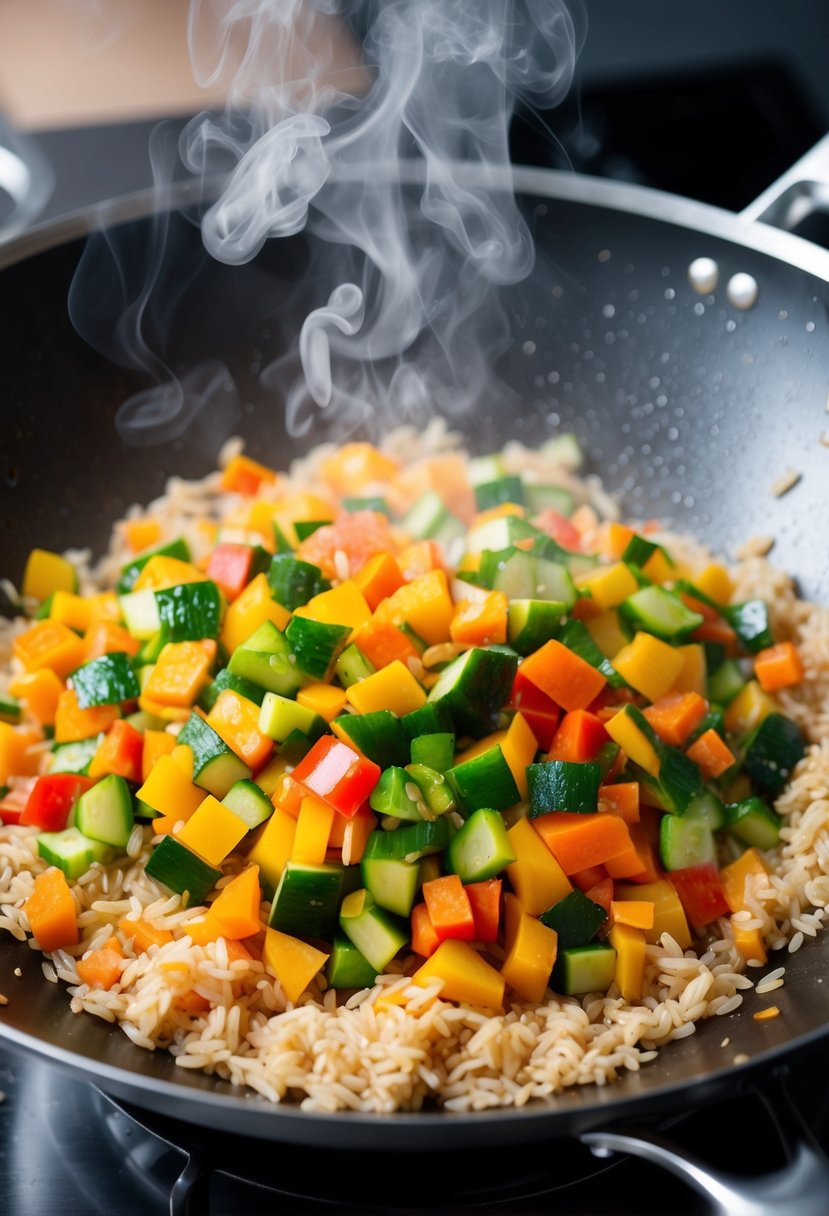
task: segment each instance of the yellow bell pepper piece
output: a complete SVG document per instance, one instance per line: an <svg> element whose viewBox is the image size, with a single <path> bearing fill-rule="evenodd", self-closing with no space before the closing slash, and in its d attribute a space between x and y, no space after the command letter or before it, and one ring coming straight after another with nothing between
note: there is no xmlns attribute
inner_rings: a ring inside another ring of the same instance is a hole
<svg viewBox="0 0 829 1216"><path fill-rule="evenodd" d="M734 585L730 575L726 568L719 564L713 562L691 580L698 589L719 604L729 604L734 593Z"/></svg>
<svg viewBox="0 0 829 1216"><path fill-rule="evenodd" d="M372 617L372 612L361 590L353 580L347 579L332 589L322 592L315 596L304 605L295 610L295 615L304 617L323 623L349 626L355 629L366 623Z"/></svg>
<svg viewBox="0 0 829 1216"><path fill-rule="evenodd" d="M94 594L86 598L90 608L90 623L93 624L99 621L109 621L118 622L120 618L120 607L117 595L112 591Z"/></svg>
<svg viewBox="0 0 829 1216"><path fill-rule="evenodd" d="M558 936L556 931L524 911L517 897L510 892L504 896L505 948L506 956L501 967L501 973L509 986L521 1000L537 1004L542 1002L548 986L550 974L557 956Z"/></svg>
<svg viewBox="0 0 829 1216"><path fill-rule="evenodd" d="M659 772L660 761L652 744L633 719L621 709L605 723L605 728L612 739L618 744L631 760L653 776Z"/></svg>
<svg viewBox="0 0 829 1216"><path fill-rule="evenodd" d="M346 703L346 690L335 685L323 683L312 683L299 690L296 696L297 703L319 714L326 722L330 722L342 713Z"/></svg>
<svg viewBox="0 0 829 1216"><path fill-rule="evenodd" d="M768 961L768 955L760 928L744 928L739 923L732 920L730 924L735 947L746 961L755 961L763 965Z"/></svg>
<svg viewBox="0 0 829 1216"><path fill-rule="evenodd" d="M654 918L654 905L651 900L611 900L611 920L615 923L643 930L649 930L653 928Z"/></svg>
<svg viewBox="0 0 829 1216"><path fill-rule="evenodd" d="M707 694L707 669L704 646L699 643L691 643L675 648L683 659L683 666L671 689L672 692L696 692L703 696Z"/></svg>
<svg viewBox="0 0 829 1216"><path fill-rule="evenodd" d="M516 860L506 867L507 875L524 911L531 916L538 916L569 893L573 887L560 865L527 818L521 818L507 832Z"/></svg>
<svg viewBox="0 0 829 1216"><path fill-rule="evenodd" d="M642 999L643 992L644 970L646 958L646 943L644 931L626 924L617 923L609 930L608 941L616 951L616 962L615 981L625 1002L636 1002Z"/></svg>
<svg viewBox="0 0 829 1216"><path fill-rule="evenodd" d="M744 735L760 724L767 716L775 711L775 704L769 694L763 691L756 680L750 680L740 691L727 706L724 716L724 723L727 731L736 735Z"/></svg>
<svg viewBox="0 0 829 1216"><path fill-rule="evenodd" d="M584 623L593 640L605 656L612 660L615 656L628 642L628 638L621 627L618 611L613 608L586 619Z"/></svg>
<svg viewBox="0 0 829 1216"><path fill-rule="evenodd" d="M676 577L676 569L661 550L657 549L650 556L642 568L647 577L654 583L663 583Z"/></svg>
<svg viewBox="0 0 829 1216"><path fill-rule="evenodd" d="M432 955L413 975L413 982L427 988L437 977L443 981L440 995L443 999L499 1011L503 1009L506 979L484 960L472 946L459 940L447 939L441 943Z"/></svg>
<svg viewBox="0 0 829 1216"><path fill-rule="evenodd" d="M290 766L288 759L278 754L273 756L263 768L255 775L255 782L270 799L278 783Z"/></svg>
<svg viewBox="0 0 829 1216"><path fill-rule="evenodd" d="M179 585L206 580L206 575L189 562L174 557L157 554L151 557L146 563L135 580L132 590L137 591L149 589L160 590Z"/></svg>
<svg viewBox="0 0 829 1216"><path fill-rule="evenodd" d="M266 574L261 571L244 589L240 594L227 608L221 628L221 642L230 654L248 639L256 629L266 621L271 621L279 630L284 630L290 618L290 612L272 598Z"/></svg>
<svg viewBox="0 0 829 1216"><path fill-rule="evenodd" d="M147 682L142 689L142 695L163 705L184 708L191 707L208 680L211 667L216 655L216 643L212 638L198 641L186 641L166 644L162 649Z"/></svg>
<svg viewBox="0 0 829 1216"><path fill-rule="evenodd" d="M274 525L278 527L291 545L296 546L300 543L294 527L294 522L311 521L331 522L335 516L329 502L317 495L307 492L300 492L286 497L275 503L254 505L269 508L268 530L272 542ZM253 507L249 519L249 526L258 528L264 532L263 524L263 512L256 513Z"/></svg>
<svg viewBox="0 0 829 1216"><path fill-rule="evenodd" d="M64 682L48 667L35 672L19 674L10 681L9 690L12 696L19 698L31 715L42 725L53 725L59 698L65 687Z"/></svg>
<svg viewBox="0 0 829 1216"><path fill-rule="evenodd" d="M218 866L245 836L248 830L247 824L238 816L212 795L208 795L178 833L178 839L211 865Z"/></svg>
<svg viewBox="0 0 829 1216"><path fill-rule="evenodd" d="M720 868L720 878L724 896L732 913L739 911L746 907L745 891L747 879L753 875L768 875L769 868L758 849L754 846L746 849L736 860Z"/></svg>
<svg viewBox="0 0 829 1216"><path fill-rule="evenodd" d="M296 821L296 828L291 856L291 860L305 864L316 865L324 863L334 817L336 813L332 805L313 795L309 795L302 799L299 814Z"/></svg>
<svg viewBox="0 0 829 1216"><path fill-rule="evenodd" d="M615 894L619 900L642 900L654 902L654 915L653 928L643 931L647 942L651 944L658 943L663 933L668 932L683 950L688 949L693 943L684 910L675 887L667 878L652 883L640 884L616 883Z"/></svg>
<svg viewBox="0 0 829 1216"><path fill-rule="evenodd" d="M295 1004L311 982L324 966L330 956L310 944L274 929L267 927L263 946L262 961L266 970L278 980L286 998L290 1003Z"/></svg>
<svg viewBox="0 0 829 1216"><path fill-rule="evenodd" d="M651 701L656 701L672 688L684 665L684 661L675 648L648 633L639 631L631 642L616 654L612 664L627 682Z"/></svg>
<svg viewBox="0 0 829 1216"><path fill-rule="evenodd" d="M125 536L130 547L135 554L140 553L158 543L161 539L162 533L161 524L157 519L150 517L142 517L126 520L123 526Z"/></svg>
<svg viewBox="0 0 829 1216"><path fill-rule="evenodd" d="M47 668L53 670L58 677L64 679L85 661L85 647L82 639L63 623L47 619L37 621L24 632L16 637L13 644L13 654L19 659L26 671L32 672Z"/></svg>
<svg viewBox="0 0 829 1216"><path fill-rule="evenodd" d="M455 763L460 764L472 759L496 746L503 746L508 731L504 729L484 736L457 753Z"/></svg>
<svg viewBox="0 0 829 1216"><path fill-rule="evenodd" d="M395 660L371 675L351 685L347 690L347 699L357 712L365 713L386 709L400 716L420 708L426 703L427 695L408 667L399 660Z"/></svg>
<svg viewBox="0 0 829 1216"><path fill-rule="evenodd" d="M286 863L291 859L297 824L297 820L277 806L272 815L253 835L254 842L247 854L248 861L259 866L261 878L266 889L271 895L277 887Z"/></svg>
<svg viewBox="0 0 829 1216"><path fill-rule="evenodd" d="M59 621L76 631L85 632L90 627L92 616L92 606L89 599L71 592L60 590L53 593L49 614L49 619Z"/></svg>
<svg viewBox="0 0 829 1216"><path fill-rule="evenodd" d="M518 788L521 801L527 798L528 790L527 767L534 761L538 748L538 742L526 719L521 713L516 712L501 742L502 753L509 766Z"/></svg>
<svg viewBox="0 0 829 1216"><path fill-rule="evenodd" d="M589 591L594 604L603 612L615 607L620 604L639 589L639 583L629 568L622 561L609 566L601 566L587 572L576 580L579 587Z"/></svg>
<svg viewBox="0 0 829 1216"><path fill-rule="evenodd" d="M416 577L396 591L381 604L379 610L380 614L396 623L405 622L429 647L449 640L451 623L455 612L455 607L448 589L447 576L441 568Z"/></svg>
<svg viewBox="0 0 829 1216"><path fill-rule="evenodd" d="M189 818L196 810L206 796L205 791L194 785L191 780L176 760L175 753L160 756L135 796L162 815L182 819Z"/></svg>
<svg viewBox="0 0 829 1216"><path fill-rule="evenodd" d="M41 752L33 749L35 744L41 741L41 733L37 728L17 726L4 722L0 722L0 784L6 784L10 776L31 776L37 774Z"/></svg>
<svg viewBox="0 0 829 1216"><path fill-rule="evenodd" d="M21 593L24 598L43 602L56 591L76 592L78 583L76 569L65 557L51 551L35 548L30 552L24 570L21 588Z"/></svg>

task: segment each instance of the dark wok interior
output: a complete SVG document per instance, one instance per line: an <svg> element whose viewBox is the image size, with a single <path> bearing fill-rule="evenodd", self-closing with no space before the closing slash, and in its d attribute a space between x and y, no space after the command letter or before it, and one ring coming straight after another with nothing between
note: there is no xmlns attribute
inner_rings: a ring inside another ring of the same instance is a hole
<svg viewBox="0 0 829 1216"><path fill-rule="evenodd" d="M796 576L805 594L824 600L829 592L823 526L826 449L820 444L829 378L825 282L785 262L732 241L616 208L556 198L521 199L536 236L539 260L530 280L502 294L513 340L492 376L490 396L457 423L475 451L487 451L513 436L533 446L562 429L577 433L590 461L630 514L688 528L725 552L758 531L776 536L773 559ZM253 264L233 270L201 258L198 228L173 215L183 243L175 308L162 335L167 363L182 373L202 359L223 359L232 373L243 409L236 415L206 411L185 436L165 446L126 448L111 423L123 398L147 385L145 374L116 366L80 339L67 315L67 294L85 240L62 240L20 261L8 255L0 276L0 353L4 375L0 459L3 574L17 581L30 547L105 546L111 522L129 505L158 495L170 473L193 477L209 471L226 436L243 434L249 453L279 467L298 449L284 435L282 401L264 392L255 369L288 349L309 306L327 295L328 284L305 274L309 251L303 237L270 244ZM0 1025L3 1038L94 1077L116 1095L202 1123L231 1116L242 1133L309 1142L328 1121L343 1145L373 1125L378 1148L411 1145L413 1136L445 1144L502 1140L506 1129L522 1139L592 1124L645 1101L669 1106L693 1084L699 1094L728 1083L737 1051L749 1057L737 1075L819 1035L829 1015L829 987L816 985L829 946L821 940L792 957L779 1004L784 1017L762 1025L751 1020L752 1005L726 1021L715 1018L688 1041L668 1049L657 1066L604 1091L572 1093L538 1110L471 1117L404 1116L327 1120L274 1109L203 1076L179 1075L168 1058L140 1053L120 1032L70 1016L63 993L44 983L28 951L4 939L0 944L3 973L22 959L30 962ZM736 271L752 272L760 286L759 302L745 313L731 307L721 287L709 298L688 286L687 265L701 255L717 258L723 282ZM779 500L769 492L773 480L790 467L802 475L795 489ZM151 215L132 222L127 235L137 253L151 238ZM335 420L314 429L301 444L340 437ZM280 307L290 289L291 312Z"/></svg>

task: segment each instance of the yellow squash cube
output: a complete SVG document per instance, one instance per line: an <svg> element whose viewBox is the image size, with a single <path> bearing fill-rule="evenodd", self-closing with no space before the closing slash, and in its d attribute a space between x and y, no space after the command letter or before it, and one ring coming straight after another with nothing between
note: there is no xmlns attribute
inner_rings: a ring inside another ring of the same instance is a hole
<svg viewBox="0 0 829 1216"><path fill-rule="evenodd" d="M347 691L347 699L357 712L366 713L386 709L400 716L422 707L427 699L426 693L407 666L399 660L395 660L371 675L351 685Z"/></svg>
<svg viewBox="0 0 829 1216"><path fill-rule="evenodd" d="M437 978L443 981L440 995L442 999L502 1011L506 982L503 976L485 961L473 947L459 940L447 939L440 944L432 955L413 975L413 982L426 988Z"/></svg>
<svg viewBox="0 0 829 1216"><path fill-rule="evenodd" d="M656 701L671 689L683 668L684 661L675 648L648 633L639 631L631 642L616 654L613 662L616 669L629 684L651 701Z"/></svg>
<svg viewBox="0 0 829 1216"><path fill-rule="evenodd" d="M279 630L284 630L290 619L290 612L276 601L272 597L266 574L261 571L244 589L240 594L227 608L221 628L221 640L227 651L231 653L248 639L254 631L266 621L271 621Z"/></svg>
<svg viewBox="0 0 829 1216"><path fill-rule="evenodd" d="M218 866L245 836L248 830L247 824L212 795L208 795L178 834L178 839L212 865Z"/></svg>
<svg viewBox="0 0 829 1216"><path fill-rule="evenodd" d="M505 868L515 893L524 911L531 916L538 916L569 893L573 887L560 865L527 818L520 818L507 833L516 860Z"/></svg>
<svg viewBox="0 0 829 1216"><path fill-rule="evenodd" d="M501 973L509 986L522 1000L536 1004L543 1002L557 954L558 936L555 930L545 925L535 917L526 913L515 895L508 893L504 896L505 941L506 956L501 967Z"/></svg>
<svg viewBox="0 0 829 1216"><path fill-rule="evenodd" d="M616 951L616 964L615 981L625 1002L636 1002L642 1000L643 990L644 970L646 958L646 940L644 931L625 924L617 923L609 930L608 941Z"/></svg>
<svg viewBox="0 0 829 1216"><path fill-rule="evenodd" d="M272 928L267 928L263 947L262 960L266 970L278 980L287 1000L295 1004L311 982L324 966L330 956L312 945Z"/></svg>

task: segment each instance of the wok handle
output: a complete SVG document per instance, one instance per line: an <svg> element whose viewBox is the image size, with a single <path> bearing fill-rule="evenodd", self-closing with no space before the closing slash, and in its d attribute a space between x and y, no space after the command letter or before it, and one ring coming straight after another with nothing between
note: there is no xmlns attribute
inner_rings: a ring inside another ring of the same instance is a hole
<svg viewBox="0 0 829 1216"><path fill-rule="evenodd" d="M829 211L829 133L809 150L776 181L764 190L759 197L740 212L740 217L749 222L759 222L790 231L814 212Z"/></svg>
<svg viewBox="0 0 829 1216"><path fill-rule="evenodd" d="M826 1216L829 1191L829 1161L788 1094L782 1067L765 1080L751 1087L762 1102L772 1120L787 1156L787 1164L779 1171L747 1177L713 1171L702 1160L689 1156L658 1135L640 1131L630 1134L602 1131L582 1134L581 1139L596 1155L603 1157L618 1152L645 1159L670 1171L708 1199L716 1216L792 1216Z"/></svg>

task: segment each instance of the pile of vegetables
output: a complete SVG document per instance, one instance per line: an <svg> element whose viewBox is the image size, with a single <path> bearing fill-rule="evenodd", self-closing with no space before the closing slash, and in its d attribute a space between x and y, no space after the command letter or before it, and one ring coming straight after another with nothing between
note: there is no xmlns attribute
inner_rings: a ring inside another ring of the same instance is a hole
<svg viewBox="0 0 829 1216"><path fill-rule="evenodd" d="M144 516L125 525L134 554L113 589L81 596L72 564L56 553L32 551L21 587L29 619L14 641L15 671L0 705L0 818L36 828L38 853L48 864L25 907L32 932L43 951L78 946L79 934L70 884L91 868L123 857L139 823L153 829L146 875L203 912L182 928L200 946L223 937L236 954L260 958L292 1002L319 976L338 990L366 988L398 958L419 985L441 980L444 999L501 1010L509 1000L540 1003L549 989L570 996L616 988L629 1003L642 998L647 944L667 933L685 950L708 931L729 932L745 960L766 961L762 935L728 919L745 906L746 878L767 869L782 823L772 806L805 750L801 731L779 709L773 694L804 679L797 648L772 636L765 602L736 602L726 568L686 569L643 528L601 521L560 485L505 473L501 455L469 459L452 452L418 462L416 475L367 443L342 446L321 465L322 492L295 493L274 470L237 455L222 473L219 523L205 523L206 551L195 558L184 537L164 537L159 522ZM125 943L150 951L173 936L144 920L124 920L110 940L78 960L81 981L106 988L118 982ZM551 462L574 453L571 439L554 440Z"/></svg>

